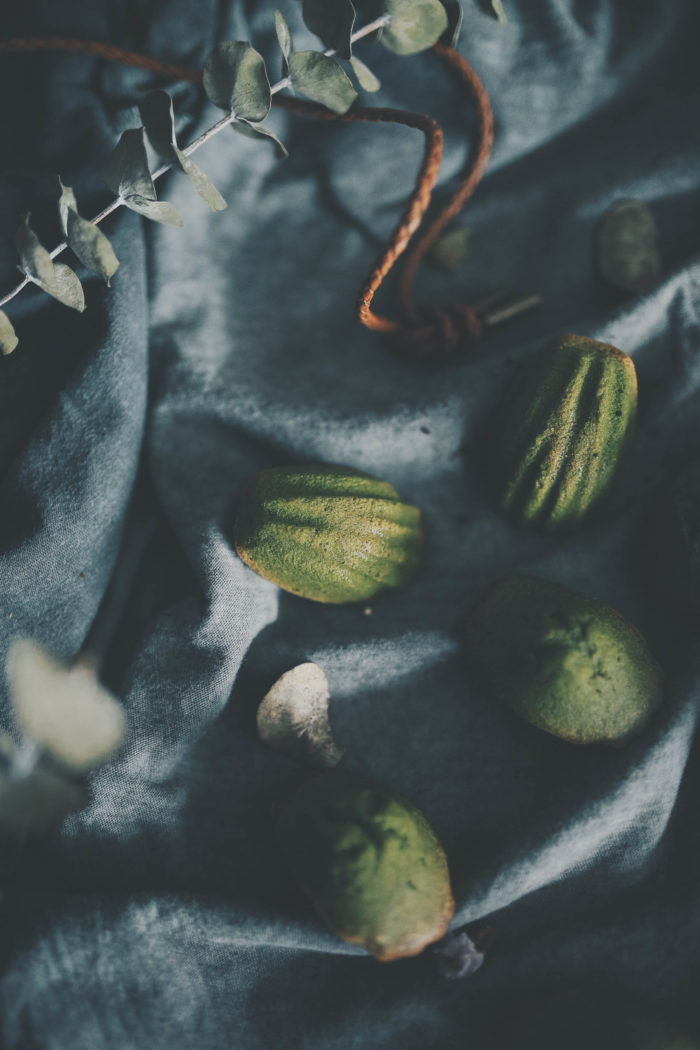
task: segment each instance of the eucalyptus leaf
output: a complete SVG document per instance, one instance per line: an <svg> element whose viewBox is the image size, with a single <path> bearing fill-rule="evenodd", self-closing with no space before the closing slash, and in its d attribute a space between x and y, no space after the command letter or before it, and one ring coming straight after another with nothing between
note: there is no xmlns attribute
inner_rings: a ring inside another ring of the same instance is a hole
<svg viewBox="0 0 700 1050"><path fill-rule="evenodd" d="M25 213L22 218L22 223L16 234L15 241L24 273L31 279L38 283L49 284L54 280L54 267L49 253L42 245L30 225L30 213Z"/></svg>
<svg viewBox="0 0 700 1050"><path fill-rule="evenodd" d="M212 211L222 211L228 207L227 203L220 193L203 170L198 166L178 148L176 152L179 164L183 171L190 179L196 191L202 200L209 206Z"/></svg>
<svg viewBox="0 0 700 1050"><path fill-rule="evenodd" d="M30 214L26 212L15 239L16 246L20 256L22 272L46 292L63 304L81 312L85 309L84 295L80 281L75 273L67 265L59 263L54 265L48 252L42 245L30 225Z"/></svg>
<svg viewBox="0 0 700 1050"><path fill-rule="evenodd" d="M172 100L168 93L159 88L148 93L139 103L139 112L147 138L160 160L168 164L177 164L176 150L177 146L174 123L174 114Z"/></svg>
<svg viewBox="0 0 700 1050"><path fill-rule="evenodd" d="M302 0L302 15L307 28L322 40L327 48L335 50L339 58L346 60L352 56L351 38L356 16L355 8L351 0Z"/></svg>
<svg viewBox="0 0 700 1050"><path fill-rule="evenodd" d="M289 65L291 82L294 89L306 97L325 106L335 113L345 114L357 97L357 93L347 75L333 58L311 51L295 52L291 57Z"/></svg>
<svg viewBox="0 0 700 1050"><path fill-rule="evenodd" d="M266 138L275 146L279 156L283 159L287 158L289 154L285 146L275 134L263 125L240 119L232 123L232 128L240 134L252 139Z"/></svg>
<svg viewBox="0 0 700 1050"><path fill-rule="evenodd" d="M109 156L105 169L105 176L109 187L114 194L125 200L134 195L151 200L157 199L155 189L150 173L143 135L143 128L124 130L117 145Z"/></svg>
<svg viewBox="0 0 700 1050"><path fill-rule="evenodd" d="M502 0L488 0L491 12L501 25L507 25L507 18L502 5Z"/></svg>
<svg viewBox="0 0 700 1050"><path fill-rule="evenodd" d="M457 48L463 24L464 16L461 0L441 0L447 11L448 25L445 37L451 47Z"/></svg>
<svg viewBox="0 0 700 1050"><path fill-rule="evenodd" d="M124 204L132 210L153 221L168 225L180 227L184 225L181 217L173 205L168 202L153 200L135 194L124 199Z"/></svg>
<svg viewBox="0 0 700 1050"><path fill-rule="evenodd" d="M105 175L109 186L120 198L127 207L152 220L169 225L182 226L183 222L174 206L166 202L159 202L149 168L144 138L144 127L123 132L119 142L108 159Z"/></svg>
<svg viewBox="0 0 700 1050"><path fill-rule="evenodd" d="M285 77L288 72L288 65L289 59L294 49L291 33L288 25L283 15L278 9L274 13L276 34L283 57L283 73Z"/></svg>
<svg viewBox="0 0 700 1050"><path fill-rule="evenodd" d="M658 247L658 228L653 212L644 202L632 199L624 199L615 203L604 216L597 233L597 255L599 270L604 279L613 285L626 291L644 292L653 286L660 277L662 268Z"/></svg>
<svg viewBox="0 0 700 1050"><path fill-rule="evenodd" d="M179 167L190 178L197 193L215 212L227 208L226 202L206 174L187 156L177 146L172 99L164 90L154 90L147 95L138 106L147 136L153 148L163 162Z"/></svg>
<svg viewBox="0 0 700 1050"><path fill-rule="evenodd" d="M350 60L350 62L353 70L361 87L368 92L377 92L381 87L381 82L363 62L354 55Z"/></svg>
<svg viewBox="0 0 700 1050"><path fill-rule="evenodd" d="M388 49L402 55L410 54L426 50L435 44L445 32L448 27L447 12L440 0L385 0L385 10L390 19L389 24L385 26L381 41Z"/></svg>
<svg viewBox="0 0 700 1050"><path fill-rule="evenodd" d="M11 323L4 311L0 310L0 351L4 355L9 355L18 346L18 339Z"/></svg>
<svg viewBox="0 0 700 1050"><path fill-rule="evenodd" d="M99 682L93 669L79 663L70 668L56 660L39 645L26 639L13 642L8 654L6 670L12 708L17 725L27 737L76 773L84 773L104 763L124 741L126 721L122 707Z"/></svg>
<svg viewBox="0 0 700 1050"><path fill-rule="evenodd" d="M232 112L236 117L258 123L268 115L271 104L270 86L263 58L248 42L226 41L217 45L206 61L203 71L203 80L206 93L213 103L227 112Z"/></svg>
<svg viewBox="0 0 700 1050"><path fill-rule="evenodd" d="M54 267L54 280L50 286L41 284L42 288L61 303L80 312L85 309L85 300L81 283L75 272L68 265L61 263L56 263Z"/></svg>
<svg viewBox="0 0 700 1050"><path fill-rule="evenodd" d="M67 243L78 258L87 268L102 277L109 287L111 278L119 266L119 262L107 237L93 224L79 215L75 195L72 188L64 185L59 178L61 193L59 200L59 209L61 224Z"/></svg>

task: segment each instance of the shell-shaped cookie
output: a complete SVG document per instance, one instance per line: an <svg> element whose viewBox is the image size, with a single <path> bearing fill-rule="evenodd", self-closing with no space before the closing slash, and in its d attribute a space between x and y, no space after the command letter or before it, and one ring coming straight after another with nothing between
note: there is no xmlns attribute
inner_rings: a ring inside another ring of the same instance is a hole
<svg viewBox="0 0 700 1050"><path fill-rule="evenodd" d="M239 505L235 526L235 547L243 561L262 576L291 593L320 602L343 603L369 599L383 589L401 586L409 579L419 563L422 545L422 529L419 509L402 501L391 484L345 467L318 465L266 469L257 474L248 486Z"/></svg>
<svg viewBox="0 0 700 1050"><path fill-rule="evenodd" d="M491 423L487 442L486 481L496 508L513 523L551 533L576 528L609 489L633 431L637 401L636 369L630 357L616 348L582 336L568 335L558 338L524 364Z"/></svg>

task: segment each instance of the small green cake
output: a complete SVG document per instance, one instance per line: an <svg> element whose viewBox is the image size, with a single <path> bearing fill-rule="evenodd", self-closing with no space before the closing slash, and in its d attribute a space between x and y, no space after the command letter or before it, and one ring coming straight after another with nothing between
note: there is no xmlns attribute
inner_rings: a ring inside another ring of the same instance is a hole
<svg viewBox="0 0 700 1050"><path fill-rule="evenodd" d="M366 600L385 589L404 585L419 564L422 546L422 531L419 509L402 502L391 484L346 467L318 465L275 468L261 471L252 479L242 498L235 524L235 547L242 560L256 572L290 593L321 602L342 603Z"/></svg>
<svg viewBox="0 0 700 1050"><path fill-rule="evenodd" d="M578 526L608 491L633 431L637 401L636 369L630 357L613 346L574 334L557 338L524 364L491 422L485 443L488 451L484 465L486 483L496 507L511 523L549 533L570 530Z"/></svg>
<svg viewBox="0 0 700 1050"><path fill-rule="evenodd" d="M425 946L443 937L454 911L447 859L430 825L417 809L370 780L338 769L303 783L280 813L279 832L283 848L295 875L323 919L338 936L351 943L361 945L383 962L418 954Z"/></svg>
<svg viewBox="0 0 700 1050"><path fill-rule="evenodd" d="M469 614L464 630L464 642L468 659L492 693L532 724L568 742L579 744L624 742L644 727L661 700L662 674L640 633L613 608L565 586L535 577L516 575L501 578L488 588Z"/></svg>

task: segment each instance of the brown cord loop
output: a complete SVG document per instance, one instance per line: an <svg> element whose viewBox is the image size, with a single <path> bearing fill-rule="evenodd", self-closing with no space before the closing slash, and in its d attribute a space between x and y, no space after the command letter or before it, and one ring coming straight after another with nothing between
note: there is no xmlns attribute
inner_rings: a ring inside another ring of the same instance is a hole
<svg viewBox="0 0 700 1050"><path fill-rule="evenodd" d="M413 193L398 223L359 292L356 305L357 317L366 328L391 335L394 350L409 360L423 364L442 364L470 351L486 326L477 306L454 304L426 306L414 303L413 285L421 262L442 231L473 193L487 165L493 141L493 117L487 93L472 67L455 49L439 43L431 49L461 77L477 104L478 126L477 141L456 191L428 225L424 226L415 238L430 203L442 156L442 132L437 122L427 115L380 107L369 108L355 105L345 114L338 115L318 104L288 97L274 96L273 104L290 112L319 119L349 122L396 123L422 131L425 138L424 154ZM0 53L45 51L92 54L105 59L150 70L167 78L201 82L202 73L99 42L59 37L23 37L0 41ZM403 252L406 252L399 283L399 295L403 316L400 322L372 313L373 296Z"/></svg>
<svg viewBox="0 0 700 1050"><path fill-rule="evenodd" d="M18 37L0 41L0 53L17 53L40 52L91 54L106 60L140 68L159 74L166 79L185 80L196 83L200 82L202 77L201 71L193 70L150 57L145 55L96 41L59 37Z"/></svg>

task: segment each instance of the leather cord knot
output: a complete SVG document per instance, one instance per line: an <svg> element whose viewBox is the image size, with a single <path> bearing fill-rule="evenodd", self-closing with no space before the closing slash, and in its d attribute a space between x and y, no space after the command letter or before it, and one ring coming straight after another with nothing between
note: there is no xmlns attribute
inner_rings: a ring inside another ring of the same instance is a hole
<svg viewBox="0 0 700 1050"><path fill-rule="evenodd" d="M442 365L458 360L467 353L471 351L483 332L484 323L474 307L463 304L425 305L417 310L415 323L400 328L393 336L392 343L395 352L416 364L427 365Z"/></svg>

